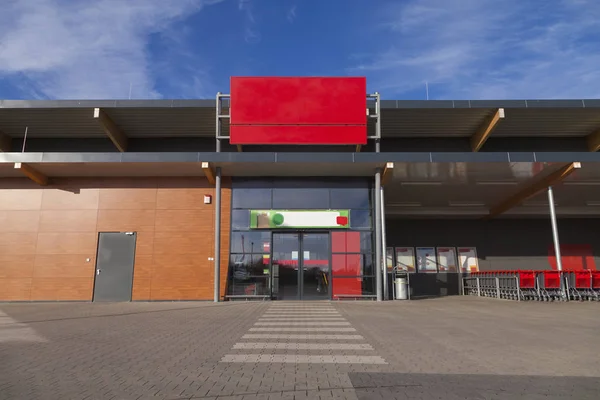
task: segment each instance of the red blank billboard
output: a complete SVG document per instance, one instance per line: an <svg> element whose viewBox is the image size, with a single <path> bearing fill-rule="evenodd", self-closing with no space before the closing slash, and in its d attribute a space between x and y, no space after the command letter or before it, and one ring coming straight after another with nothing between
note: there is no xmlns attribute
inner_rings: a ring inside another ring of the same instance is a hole
<svg viewBox="0 0 600 400"><path fill-rule="evenodd" d="M362 77L339 78L331 77L318 78L292 77L231 77L230 142L234 144L366 144L367 129L366 100L366 79Z"/></svg>

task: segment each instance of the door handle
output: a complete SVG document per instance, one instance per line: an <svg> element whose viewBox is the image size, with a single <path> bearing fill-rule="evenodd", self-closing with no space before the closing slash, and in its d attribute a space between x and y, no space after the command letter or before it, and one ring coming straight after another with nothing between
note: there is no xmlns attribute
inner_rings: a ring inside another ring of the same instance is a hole
<svg viewBox="0 0 600 400"><path fill-rule="evenodd" d="M96 272L97 275L99 275L101 271L100 269L97 269Z"/></svg>

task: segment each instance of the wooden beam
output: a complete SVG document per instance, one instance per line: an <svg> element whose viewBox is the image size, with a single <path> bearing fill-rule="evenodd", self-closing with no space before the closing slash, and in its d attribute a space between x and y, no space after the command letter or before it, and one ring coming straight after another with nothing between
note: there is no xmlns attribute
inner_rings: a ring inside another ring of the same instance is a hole
<svg viewBox="0 0 600 400"><path fill-rule="evenodd" d="M11 137L5 134L1 131L0 132L0 152L10 152L11 150L11 144L12 140Z"/></svg>
<svg viewBox="0 0 600 400"><path fill-rule="evenodd" d="M594 152L599 151L600 149L600 129L596 131L587 136L587 142L589 151Z"/></svg>
<svg viewBox="0 0 600 400"><path fill-rule="evenodd" d="M503 108L499 108L492 116L486 119L471 138L471 146L473 151L476 152L480 150L500 121L505 118L505 113Z"/></svg>
<svg viewBox="0 0 600 400"><path fill-rule="evenodd" d="M242 145L239 145L238 143L237 147L237 151L239 152L243 152L243 150Z"/></svg>
<svg viewBox="0 0 600 400"><path fill-rule="evenodd" d="M118 127L106 113L105 111L99 108L94 108L94 118L99 122L103 129L106 134L120 152L126 152L127 146L128 138Z"/></svg>
<svg viewBox="0 0 600 400"><path fill-rule="evenodd" d="M216 183L215 177L215 173L211 166L209 162L202 162L201 165L205 175L208 181L211 185L215 185Z"/></svg>
<svg viewBox="0 0 600 400"><path fill-rule="evenodd" d="M358 144L359 145L356 145L355 153L356 151L357 153L361 151L361 149L362 145Z"/></svg>
<svg viewBox="0 0 600 400"><path fill-rule="evenodd" d="M19 169L23 174L33 181L42 186L46 186L48 183L48 177L46 176L29 165L24 163L15 163L14 166L15 169Z"/></svg>
<svg viewBox="0 0 600 400"><path fill-rule="evenodd" d="M386 184L392 177L393 173L394 164L393 162L390 162L386 163L386 166L383 171L381 179L381 184L382 186Z"/></svg>
<svg viewBox="0 0 600 400"><path fill-rule="evenodd" d="M487 218L490 218L501 214L520 204L530 198L535 196L549 187L563 180L577 169L581 168L581 164L578 162L574 162L565 165L559 169L537 180L533 178L534 181L524 189L510 197L491 209Z"/></svg>

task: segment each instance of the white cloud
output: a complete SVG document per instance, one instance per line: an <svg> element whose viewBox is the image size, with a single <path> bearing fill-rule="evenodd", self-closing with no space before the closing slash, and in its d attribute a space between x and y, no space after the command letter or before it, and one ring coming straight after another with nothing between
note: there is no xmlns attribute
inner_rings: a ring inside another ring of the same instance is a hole
<svg viewBox="0 0 600 400"><path fill-rule="evenodd" d="M378 37L383 45L380 52L361 56L362 61L350 69L350 73L367 75L371 84L383 93L392 93L396 96L422 88L425 95L425 82L429 81L430 93L434 98L579 98L600 97L600 2L593 0L507 0L501 3L494 0L413 0L381 9Z"/></svg>
<svg viewBox="0 0 600 400"><path fill-rule="evenodd" d="M254 12L254 5L252 0L238 0L238 8L240 11L245 13L245 18L244 39L247 43L251 44L255 44L260 42L262 38L260 33L256 27L257 23Z"/></svg>
<svg viewBox="0 0 600 400"><path fill-rule="evenodd" d="M174 22L186 18L206 6L223 0L181 0L175 1L153 0L26 0L4 0L0 17L0 75L19 80L18 85L27 91L26 95L34 97L63 98L128 98L131 84L133 98L155 98L160 96L155 87L147 46L151 34L163 32Z"/></svg>
<svg viewBox="0 0 600 400"><path fill-rule="evenodd" d="M293 5L289 10L287 14L287 18L289 22L293 22L294 21L296 17L296 13L297 7L296 5Z"/></svg>

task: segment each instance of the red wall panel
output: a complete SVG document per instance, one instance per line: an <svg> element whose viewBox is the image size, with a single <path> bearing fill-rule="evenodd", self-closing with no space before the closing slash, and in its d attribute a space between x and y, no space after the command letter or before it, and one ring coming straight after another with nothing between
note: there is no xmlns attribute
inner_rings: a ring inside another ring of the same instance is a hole
<svg viewBox="0 0 600 400"><path fill-rule="evenodd" d="M340 125L235 125L230 125L230 143L235 145L268 144L279 144L302 145L310 144L331 145L366 144L366 126Z"/></svg>
<svg viewBox="0 0 600 400"><path fill-rule="evenodd" d="M366 78L362 77L240 77L231 77L231 125L238 125L243 124L248 125L263 124L280 125L292 124L332 125L345 124L366 125Z"/></svg>
<svg viewBox="0 0 600 400"><path fill-rule="evenodd" d="M332 244L332 253L360 253L361 249L361 243L360 232L331 232Z"/></svg>
<svg viewBox="0 0 600 400"><path fill-rule="evenodd" d="M347 295L362 296L362 278L358 277L350 278L337 278L333 277L332 280L332 295L333 299L337 299L341 295Z"/></svg>
<svg viewBox="0 0 600 400"><path fill-rule="evenodd" d="M231 77L230 130L230 143L238 144L366 144L367 129L366 102L366 78L360 77Z"/></svg>
<svg viewBox="0 0 600 400"><path fill-rule="evenodd" d="M332 276L355 276L362 275L361 258L361 254L332 254Z"/></svg>

